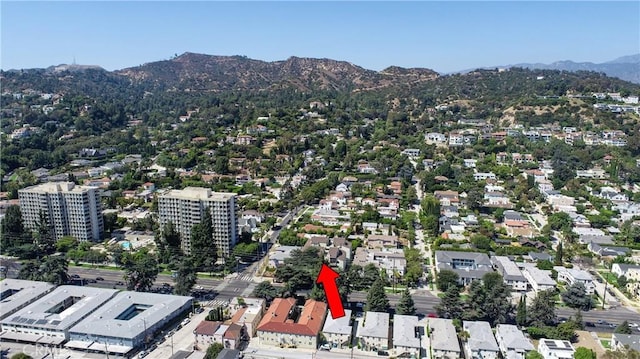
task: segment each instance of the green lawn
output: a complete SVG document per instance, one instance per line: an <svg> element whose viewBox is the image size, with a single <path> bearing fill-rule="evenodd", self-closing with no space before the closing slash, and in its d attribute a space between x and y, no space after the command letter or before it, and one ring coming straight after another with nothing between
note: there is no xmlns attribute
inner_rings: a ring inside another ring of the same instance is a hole
<svg viewBox="0 0 640 359"><path fill-rule="evenodd" d="M602 345L605 349L609 349L611 348L610 344L610 340L601 339L600 341Z"/></svg>
<svg viewBox="0 0 640 359"><path fill-rule="evenodd" d="M617 279L615 275L613 273L600 271L599 274L610 284L616 286L617 284Z"/></svg>

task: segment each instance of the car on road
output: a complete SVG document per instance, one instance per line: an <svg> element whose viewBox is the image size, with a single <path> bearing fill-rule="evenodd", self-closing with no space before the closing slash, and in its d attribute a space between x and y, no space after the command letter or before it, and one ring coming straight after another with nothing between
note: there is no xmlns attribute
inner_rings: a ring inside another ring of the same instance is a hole
<svg viewBox="0 0 640 359"><path fill-rule="evenodd" d="M117 285L123 285L125 284L121 281L117 281L116 284Z"/></svg>
<svg viewBox="0 0 640 359"><path fill-rule="evenodd" d="M330 351L331 350L331 346L329 344L325 343L320 346L320 350L326 351Z"/></svg>
<svg viewBox="0 0 640 359"><path fill-rule="evenodd" d="M102 277L96 277L96 280L99 281L104 281L104 278Z"/></svg>
<svg viewBox="0 0 640 359"><path fill-rule="evenodd" d="M150 352L144 351L143 351L138 354L138 358L142 358L146 357L149 353Z"/></svg>
<svg viewBox="0 0 640 359"><path fill-rule="evenodd" d="M98 282L94 279L89 279L88 282L91 283L96 283Z"/></svg>
<svg viewBox="0 0 640 359"><path fill-rule="evenodd" d="M75 279L79 279L81 277L77 274L73 274L72 276L71 274L71 278Z"/></svg>

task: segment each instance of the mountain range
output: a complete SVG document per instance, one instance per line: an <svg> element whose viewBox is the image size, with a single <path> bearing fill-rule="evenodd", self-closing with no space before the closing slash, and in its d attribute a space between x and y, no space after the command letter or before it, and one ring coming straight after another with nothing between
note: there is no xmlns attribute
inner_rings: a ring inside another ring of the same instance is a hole
<svg viewBox="0 0 640 359"><path fill-rule="evenodd" d="M620 78L620 79L638 84L640 84L640 53L634 55L624 56L613 60L601 63L583 62L574 62L569 60L553 62L549 64L537 63L522 63L503 66L487 67L484 69L495 68L506 68L517 67L533 69L543 69L567 71L592 71L605 73L607 76ZM472 70L459 71L464 73Z"/></svg>
<svg viewBox="0 0 640 359"><path fill-rule="evenodd" d="M463 75L462 80L468 82L465 88L477 90L482 87L492 88L498 84L490 82L496 80L507 86L510 80L499 75L494 69L468 71L455 74L444 75L428 68L404 68L392 66L380 71L369 70L346 61L326 59L291 57L286 60L270 62L252 59L242 56L217 56L188 52L172 58L114 71L108 71L98 66L76 65L58 65L43 69L10 70L0 73L3 87L10 91L38 88L44 91L55 92L62 91L83 92L88 95L121 92L124 88L141 93L150 92L174 92L277 91L285 88L306 93L317 91L333 91L351 93L382 90L390 94L411 93L429 88L436 92L448 91L460 95L469 96L461 87L458 76ZM575 71L585 70L600 72L585 75L605 81L600 84L612 89L629 87L616 78L606 78L602 73L640 84L640 71L633 71L640 66L640 54L621 58L602 64L578 63L563 61L549 65L541 64L519 64L508 67L533 69L528 71L549 71L543 69ZM562 77L561 72L557 74L554 92L562 93L562 87L575 88L575 81L580 75L574 72L571 78ZM481 78L489 82L482 84L478 82Z"/></svg>

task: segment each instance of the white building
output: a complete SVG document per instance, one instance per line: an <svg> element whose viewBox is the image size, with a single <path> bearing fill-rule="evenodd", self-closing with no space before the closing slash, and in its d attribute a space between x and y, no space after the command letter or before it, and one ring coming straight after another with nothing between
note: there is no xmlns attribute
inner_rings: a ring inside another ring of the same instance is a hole
<svg viewBox="0 0 640 359"><path fill-rule="evenodd" d="M161 228L169 222L173 223L176 229L180 233L182 241L182 250L189 255L191 248L190 238L192 226L201 222L205 209L210 211L213 224L213 241L217 249L222 256L229 256L238 236L238 215L236 197L235 193L212 192L209 188L188 187L182 190L172 190L158 197L158 209Z"/></svg>
<svg viewBox="0 0 640 359"><path fill-rule="evenodd" d="M495 174L491 172L487 173L482 172L478 172L473 174L474 178L474 180L478 181L481 180L485 180L489 179L494 180L496 179L496 175Z"/></svg>
<svg viewBox="0 0 640 359"><path fill-rule="evenodd" d="M104 227L99 191L94 187L76 185L72 182L50 182L25 188L18 191L21 211L25 228L36 230L40 222L40 212L45 215L53 233L54 239L59 239L64 236L72 236L80 241L100 241Z"/></svg>
<svg viewBox="0 0 640 359"><path fill-rule="evenodd" d="M352 331L351 318L351 310L345 309L345 316L335 319L334 319L330 313L327 315L322 332L330 346L334 348L347 348L351 343L351 335Z"/></svg>
<svg viewBox="0 0 640 359"><path fill-rule="evenodd" d="M469 337L464 344L465 353L467 358L499 359L499 348L489 323L484 321L463 321L463 330L469 333Z"/></svg>
<svg viewBox="0 0 640 359"><path fill-rule="evenodd" d="M0 295L2 299L1 305L0 320L3 319L19 310L29 304L40 298L54 289L54 285L45 282L25 280L7 278L0 281Z"/></svg>
<svg viewBox="0 0 640 359"><path fill-rule="evenodd" d="M462 353L457 335L456 330L451 319L433 318L427 318L427 340L425 346L430 348L434 358L451 359L456 359L461 357ZM424 337L422 341L426 341Z"/></svg>
<svg viewBox="0 0 640 359"><path fill-rule="evenodd" d="M566 283L570 285L580 282L584 284L586 290L586 294L590 295L594 294L595 290L595 286L593 278L589 273L583 270L578 269L574 268L566 268L562 266L554 266L554 270L556 270L558 274L558 281Z"/></svg>
<svg viewBox="0 0 640 359"><path fill-rule="evenodd" d="M373 312L366 312L362 322L357 328L357 334L361 347L365 350L371 351L386 350L389 348L389 313Z"/></svg>
<svg viewBox="0 0 640 359"><path fill-rule="evenodd" d="M161 329L175 318L191 310L193 297L127 291L122 291L106 303L93 311L92 313L69 330L69 341L65 346L70 348L81 349L103 349L123 355L134 349L143 345L147 336Z"/></svg>
<svg viewBox="0 0 640 359"><path fill-rule="evenodd" d="M501 324L497 324L495 337L504 358L507 359L525 359L527 353L534 350L534 346L515 325Z"/></svg>
<svg viewBox="0 0 640 359"><path fill-rule="evenodd" d="M405 315L399 315L394 315L393 332L393 346L396 350L396 355L408 354L412 357L420 357L421 349L421 343L420 338L416 337L415 328L419 326L419 320L417 316Z"/></svg>
<svg viewBox="0 0 640 359"><path fill-rule="evenodd" d="M554 289L557 283L552 279L548 273L535 267L535 264L527 264L522 270L523 275L529 282L532 288L536 293L540 291Z"/></svg>
<svg viewBox="0 0 640 359"><path fill-rule="evenodd" d="M505 284L509 285L513 290L518 291L527 291L528 282L516 264L507 257L505 256L495 256L490 258L493 263L496 269L503 277Z"/></svg>
<svg viewBox="0 0 640 359"><path fill-rule="evenodd" d="M69 332L72 327L88 316L97 308L109 300L118 292L118 290L65 285L58 288L30 304L8 316L1 323L3 332L3 339L7 339L45 344L59 345L69 339Z"/></svg>
<svg viewBox="0 0 640 359"><path fill-rule="evenodd" d="M572 359L575 352L574 348L570 342L565 340L558 340L548 339L542 338L539 342L537 351L546 359Z"/></svg>

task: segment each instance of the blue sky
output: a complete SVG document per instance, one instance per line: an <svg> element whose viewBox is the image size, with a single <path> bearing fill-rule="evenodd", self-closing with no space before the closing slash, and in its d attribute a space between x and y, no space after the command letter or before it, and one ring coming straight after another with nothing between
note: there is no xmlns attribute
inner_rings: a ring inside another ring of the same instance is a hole
<svg viewBox="0 0 640 359"><path fill-rule="evenodd" d="M561 60L601 62L640 52L640 1L616 2L481 2L368 2L362 1L340 2L250 2L246 1L160 2L143 1L113 2L80 1L72 2L17 2L1 1L1 44L0 69L43 67L65 63L91 64L114 70L166 59L186 51L218 55L242 55L265 61L283 60L291 56L329 58L348 61L368 69L379 70L391 65L431 68L441 73L479 67L531 62L550 62Z"/></svg>

